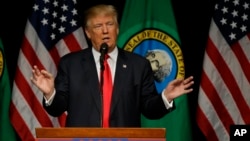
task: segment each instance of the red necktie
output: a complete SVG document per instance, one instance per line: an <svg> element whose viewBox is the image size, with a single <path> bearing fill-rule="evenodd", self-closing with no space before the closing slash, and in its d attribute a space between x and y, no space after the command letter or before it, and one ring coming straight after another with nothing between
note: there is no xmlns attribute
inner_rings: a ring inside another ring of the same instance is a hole
<svg viewBox="0 0 250 141"><path fill-rule="evenodd" d="M104 65L103 80L103 127L109 127L109 123L110 107L112 91L112 78L111 71L109 65L107 61L109 57L108 55L105 55Z"/></svg>

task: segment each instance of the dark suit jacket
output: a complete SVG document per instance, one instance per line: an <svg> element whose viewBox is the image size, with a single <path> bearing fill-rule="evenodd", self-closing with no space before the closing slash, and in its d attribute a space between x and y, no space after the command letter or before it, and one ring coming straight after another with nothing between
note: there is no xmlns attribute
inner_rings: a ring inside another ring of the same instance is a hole
<svg viewBox="0 0 250 141"><path fill-rule="evenodd" d="M56 94L54 100L50 106L46 106L43 102L45 110L52 116L60 116L63 112L67 111L68 116L67 117L66 126L71 127L101 127L102 99L100 94L97 70L91 48L88 48L81 51L68 54L63 57L60 61L58 69L58 73L55 79ZM165 108L161 95L157 93L154 81L152 70L149 61L143 57L130 52L127 52L121 49L118 49L118 56L113 90L110 117L110 127L141 127L141 114L142 114L151 119L160 118L170 111Z"/></svg>

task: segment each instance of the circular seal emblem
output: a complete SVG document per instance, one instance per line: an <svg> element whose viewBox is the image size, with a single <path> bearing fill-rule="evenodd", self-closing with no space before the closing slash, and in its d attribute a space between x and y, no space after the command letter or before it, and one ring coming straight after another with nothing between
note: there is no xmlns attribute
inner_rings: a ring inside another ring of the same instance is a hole
<svg viewBox="0 0 250 141"><path fill-rule="evenodd" d="M0 50L0 79L2 77L4 65L3 52L1 48Z"/></svg>
<svg viewBox="0 0 250 141"><path fill-rule="evenodd" d="M156 29L144 29L131 37L125 44L124 46L124 50L125 50L142 55L150 61L152 69L154 73L155 82L159 91L161 91L166 85L168 83L172 80L176 78L184 78L185 72L184 66L183 55L180 47L178 43L171 36L164 32Z"/></svg>

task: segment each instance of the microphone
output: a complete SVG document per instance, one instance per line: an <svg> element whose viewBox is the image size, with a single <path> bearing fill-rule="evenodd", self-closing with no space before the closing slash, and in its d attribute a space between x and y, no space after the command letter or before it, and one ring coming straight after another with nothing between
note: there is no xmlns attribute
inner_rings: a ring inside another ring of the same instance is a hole
<svg viewBox="0 0 250 141"><path fill-rule="evenodd" d="M105 55L106 55L108 51L108 47L107 43L102 43L100 47L100 51L101 55L100 56L100 61L101 69L103 72L104 68L104 63Z"/></svg>

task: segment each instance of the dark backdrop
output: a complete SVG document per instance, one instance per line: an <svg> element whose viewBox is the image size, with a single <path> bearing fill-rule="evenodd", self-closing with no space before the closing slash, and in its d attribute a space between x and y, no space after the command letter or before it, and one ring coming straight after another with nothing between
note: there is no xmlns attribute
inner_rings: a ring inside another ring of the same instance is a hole
<svg viewBox="0 0 250 141"><path fill-rule="evenodd" d="M181 47L183 52L186 70L186 76L193 75L195 80L194 90L195 91L188 95L190 104L192 122L194 138L195 141L205 141L204 137L197 126L195 118L195 113L197 105L197 98L199 86L204 51L206 44L211 17L213 13L213 8L216 0L195 0L191 1L183 0L172 0L173 7L174 11L179 34L181 41ZM6 1L2 0L0 3L0 36L2 39L6 55L7 64L11 81L12 82L14 77L17 60L19 51L21 44L25 26L27 18L31 10L33 4L33 0L23 0L25 1L16 0ZM78 0L80 13L82 13L84 9L92 5L102 3L111 4L115 5L118 9L119 15L121 15L124 7L125 0Z"/></svg>

